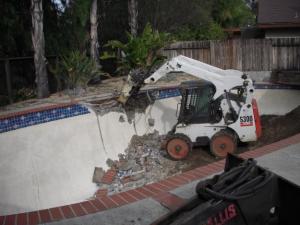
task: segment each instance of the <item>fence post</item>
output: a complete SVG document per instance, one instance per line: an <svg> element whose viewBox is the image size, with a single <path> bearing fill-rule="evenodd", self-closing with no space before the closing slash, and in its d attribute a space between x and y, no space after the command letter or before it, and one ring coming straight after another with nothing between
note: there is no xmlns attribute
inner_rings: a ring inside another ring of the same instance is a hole
<svg viewBox="0 0 300 225"><path fill-rule="evenodd" d="M12 94L11 79L10 67L10 63L9 59L6 59L5 62L5 67L6 81L6 85L8 94L9 102L12 103L13 103Z"/></svg>
<svg viewBox="0 0 300 225"><path fill-rule="evenodd" d="M62 91L62 82L60 78L61 74L56 74L59 72L57 71L59 64L59 57L57 56L55 56L55 65L56 73L53 73L53 74L55 78L57 83L56 90L57 92Z"/></svg>

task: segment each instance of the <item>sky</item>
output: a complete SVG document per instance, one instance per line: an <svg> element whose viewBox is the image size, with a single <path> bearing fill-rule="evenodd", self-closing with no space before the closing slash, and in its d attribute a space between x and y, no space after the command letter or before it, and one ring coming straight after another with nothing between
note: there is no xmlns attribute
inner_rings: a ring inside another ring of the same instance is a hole
<svg viewBox="0 0 300 225"><path fill-rule="evenodd" d="M63 11L64 9L63 4L62 6L61 0L51 0L60 7L58 8ZM68 3L68 0L67 1Z"/></svg>

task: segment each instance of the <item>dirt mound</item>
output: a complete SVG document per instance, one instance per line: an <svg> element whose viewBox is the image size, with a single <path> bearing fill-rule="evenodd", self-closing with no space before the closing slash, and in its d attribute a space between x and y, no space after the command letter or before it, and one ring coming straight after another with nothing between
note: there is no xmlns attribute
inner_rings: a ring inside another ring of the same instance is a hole
<svg viewBox="0 0 300 225"><path fill-rule="evenodd" d="M289 113L283 116L262 116L261 118L262 130L262 137L256 142L251 144L251 148L256 147L257 147L275 142L293 135L299 133L300 133L300 106L295 109Z"/></svg>

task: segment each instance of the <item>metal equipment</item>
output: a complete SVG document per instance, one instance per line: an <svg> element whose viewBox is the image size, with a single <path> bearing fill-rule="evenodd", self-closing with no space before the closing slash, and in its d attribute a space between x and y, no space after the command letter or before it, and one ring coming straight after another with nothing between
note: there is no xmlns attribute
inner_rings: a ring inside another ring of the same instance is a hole
<svg viewBox="0 0 300 225"><path fill-rule="evenodd" d="M200 79L193 81L183 82L179 87L182 96L180 106L178 121L173 128L168 134L164 142L164 148L172 158L177 160L186 158L195 143L205 145L209 144L212 153L217 157L224 157L229 153L234 153L237 147L238 141L245 142L256 141L261 135L261 130L260 119L256 102L253 96L254 92L253 81L245 74L236 70L224 70L184 56L177 56L168 61L152 74L148 77L142 75L138 80L129 74L126 86L124 86L121 98L122 102L126 102L128 98L137 93L144 84L150 84L155 82L167 74L173 72L183 72L194 76Z"/></svg>
<svg viewBox="0 0 300 225"><path fill-rule="evenodd" d="M227 158L224 172L209 179L199 182L196 188L197 195L177 210L166 215L153 223L156 225L192 225L196 224L203 225L293 225L299 224L297 216L298 209L297 204L300 200L300 187L269 171L256 165L256 161L252 159L244 160L229 154Z"/></svg>

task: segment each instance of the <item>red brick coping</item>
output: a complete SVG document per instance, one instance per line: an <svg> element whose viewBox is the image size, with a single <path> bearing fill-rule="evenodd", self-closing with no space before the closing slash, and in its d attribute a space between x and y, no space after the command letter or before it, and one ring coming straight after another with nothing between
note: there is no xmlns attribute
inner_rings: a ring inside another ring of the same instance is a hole
<svg viewBox="0 0 300 225"><path fill-rule="evenodd" d="M109 196L105 195L105 191L101 190L101 194L97 195L95 199L82 202L75 204L67 205L59 207L12 215L0 216L0 225L33 225L42 223L58 221L69 218L77 217L102 211L115 208L147 198L152 198L171 210L174 210L184 203L185 200L169 192L170 191L176 188L196 180L207 177L209 175L223 171L225 160L220 160L220 161L209 164L168 178L164 180L131 190ZM300 142L300 133L272 144L239 154L242 158L255 158L278 150L284 147Z"/></svg>

